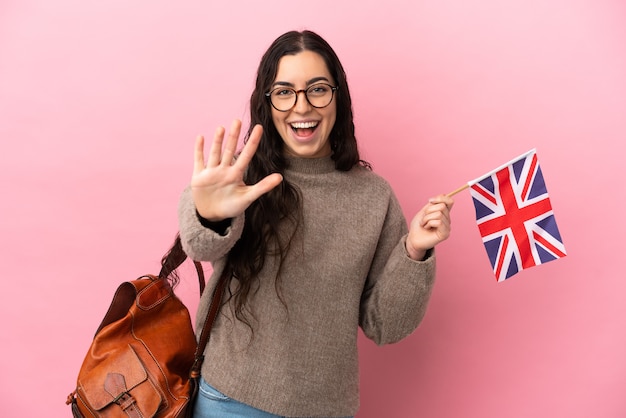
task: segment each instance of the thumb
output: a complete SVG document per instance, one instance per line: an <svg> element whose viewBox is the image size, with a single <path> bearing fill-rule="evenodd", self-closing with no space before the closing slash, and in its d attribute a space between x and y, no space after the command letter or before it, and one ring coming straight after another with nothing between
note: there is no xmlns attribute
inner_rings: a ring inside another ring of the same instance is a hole
<svg viewBox="0 0 626 418"><path fill-rule="evenodd" d="M281 183L283 179L282 175L278 173L274 173L267 176L261 180L253 186L252 185L251 191L254 200L258 199L259 197L273 189Z"/></svg>

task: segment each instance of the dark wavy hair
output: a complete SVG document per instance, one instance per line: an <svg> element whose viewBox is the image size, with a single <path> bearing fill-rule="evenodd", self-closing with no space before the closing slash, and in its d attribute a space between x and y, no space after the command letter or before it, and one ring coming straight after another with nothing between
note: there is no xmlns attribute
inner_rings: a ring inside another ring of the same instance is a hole
<svg viewBox="0 0 626 418"><path fill-rule="evenodd" d="M255 87L250 100L250 125L245 140L246 142L256 124L263 125L263 135L257 150L248 167L244 180L246 184L254 184L273 172L283 174L288 165L284 152L284 143L273 122L271 105L266 95L275 81L280 59L287 55L295 55L305 50L318 53L324 60L328 69L338 88L335 95L336 105L336 120L329 137L332 152L331 156L337 170L348 171L357 165L370 168L368 163L360 159L353 120L352 104L344 69L335 52L325 40L313 31L289 31L276 39L264 54L258 67ZM245 223L242 236L229 253L226 268L230 269L238 285L230 297L234 298L235 317L250 326L250 314L254 319L254 314L246 306L248 298L259 287L258 276L264 265L268 255L279 257L280 265L274 286L281 301L280 282L282 263L301 220L301 198L298 188L284 179L281 184L251 204L245 213Z"/></svg>

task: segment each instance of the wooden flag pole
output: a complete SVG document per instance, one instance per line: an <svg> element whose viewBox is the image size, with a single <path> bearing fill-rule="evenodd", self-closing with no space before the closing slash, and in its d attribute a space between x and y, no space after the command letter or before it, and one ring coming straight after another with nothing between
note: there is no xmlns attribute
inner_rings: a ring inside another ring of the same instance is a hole
<svg viewBox="0 0 626 418"><path fill-rule="evenodd" d="M468 188L469 188L469 183L468 185L467 183L462 186L451 192L446 195L447 197L451 197Z"/></svg>

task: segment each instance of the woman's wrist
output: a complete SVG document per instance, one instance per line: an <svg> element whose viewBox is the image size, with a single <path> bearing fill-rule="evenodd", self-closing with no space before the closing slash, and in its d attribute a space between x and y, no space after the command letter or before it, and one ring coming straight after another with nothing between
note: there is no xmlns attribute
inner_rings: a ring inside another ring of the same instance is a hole
<svg viewBox="0 0 626 418"><path fill-rule="evenodd" d="M415 261L424 261L430 249L416 249L411 246L408 241L407 241L405 245L406 251L409 257L410 258Z"/></svg>
<svg viewBox="0 0 626 418"><path fill-rule="evenodd" d="M196 209L196 215L201 225L214 231L221 235L225 235L227 229L231 226L232 218L227 218L222 220L216 221L212 221L203 217Z"/></svg>

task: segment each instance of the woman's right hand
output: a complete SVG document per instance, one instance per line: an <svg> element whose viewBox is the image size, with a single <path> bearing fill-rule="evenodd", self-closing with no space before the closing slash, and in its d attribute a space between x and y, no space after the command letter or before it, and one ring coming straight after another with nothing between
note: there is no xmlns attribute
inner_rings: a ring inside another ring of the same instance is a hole
<svg viewBox="0 0 626 418"><path fill-rule="evenodd" d="M235 217L241 214L257 199L277 186L282 180L282 176L278 172L269 175L254 185L246 185L243 180L248 165L256 151L262 135L262 126L256 125L253 129L245 145L235 161L235 155L241 128L241 120L234 120L223 150L225 131L223 127L219 127L215 133L206 165L204 159L204 139L201 135L196 138L194 161L194 168L191 183L192 196L198 213L204 218L213 222Z"/></svg>

